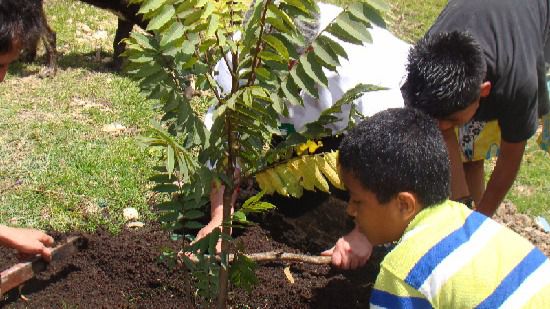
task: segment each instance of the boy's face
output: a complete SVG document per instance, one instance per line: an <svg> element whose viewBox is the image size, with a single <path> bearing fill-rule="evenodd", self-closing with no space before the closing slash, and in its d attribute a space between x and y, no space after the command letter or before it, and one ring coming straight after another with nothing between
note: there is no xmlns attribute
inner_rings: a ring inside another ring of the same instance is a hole
<svg viewBox="0 0 550 309"><path fill-rule="evenodd" d="M491 87L491 83L488 81L486 81L481 84L480 89L480 96L471 104L466 108L462 110L456 112L442 119L438 119L438 126L441 131L445 131L465 124L471 120L474 116L478 109L480 104L481 98L487 97L490 93Z"/></svg>
<svg viewBox="0 0 550 309"><path fill-rule="evenodd" d="M479 106L480 100L479 98L466 108L462 110L456 112L443 119L438 119L438 126L441 131L445 131L465 124L473 118Z"/></svg>
<svg viewBox="0 0 550 309"><path fill-rule="evenodd" d="M391 199L388 203L380 204L375 194L368 190L364 189L359 180L351 173L342 170L342 176L345 187L349 190L350 197L347 208L347 213L351 216L355 218L355 222L360 231L366 236L373 245L379 245L399 240L403 234L408 224L414 216L403 210L400 199L397 197Z"/></svg>
<svg viewBox="0 0 550 309"><path fill-rule="evenodd" d="M20 53L20 49L19 44L12 44L12 49L9 51L5 53L0 53L0 82L2 82L3 81L5 77L10 63L11 63L17 59Z"/></svg>

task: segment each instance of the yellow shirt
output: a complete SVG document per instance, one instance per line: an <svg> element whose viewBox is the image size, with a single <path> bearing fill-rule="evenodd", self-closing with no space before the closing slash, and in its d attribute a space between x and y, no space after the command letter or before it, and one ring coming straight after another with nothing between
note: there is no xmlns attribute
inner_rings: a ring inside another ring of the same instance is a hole
<svg viewBox="0 0 550 309"><path fill-rule="evenodd" d="M550 308L550 261L542 252L521 236L480 213L472 211L460 203L448 201L441 204L424 209L410 223L402 238L381 263L381 269L371 295L371 308L496 308L500 307L517 308Z"/></svg>

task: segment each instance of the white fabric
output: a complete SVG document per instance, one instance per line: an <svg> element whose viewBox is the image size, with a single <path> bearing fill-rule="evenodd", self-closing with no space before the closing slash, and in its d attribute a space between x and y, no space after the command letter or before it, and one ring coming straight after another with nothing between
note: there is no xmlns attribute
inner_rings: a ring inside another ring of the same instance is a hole
<svg viewBox="0 0 550 309"><path fill-rule="evenodd" d="M360 112L366 116L372 115L379 111L394 107L403 107L403 101L400 90L400 85L405 76L407 57L410 45L397 38L387 30L374 26L369 31L372 37L372 43L361 46L348 43L336 39L346 51L348 55L348 60L341 58L341 66L337 68L338 73L328 70L324 70L328 80L328 88L319 87L319 101L303 93L304 106L288 106L289 116L280 120L284 123L291 123L298 132L307 124L317 120L321 112L331 106L342 97L345 92L360 83L371 84L388 88L388 90L373 91L365 94L353 103ZM324 29L340 12L341 8L328 4L319 3L320 13L320 29ZM223 92L229 91L231 84L230 74L225 62L221 61L216 68L219 74L216 78ZM341 120L330 128L334 131L340 130L346 127L349 113L349 105L342 110ZM205 117L205 123L209 128L212 124L212 107Z"/></svg>

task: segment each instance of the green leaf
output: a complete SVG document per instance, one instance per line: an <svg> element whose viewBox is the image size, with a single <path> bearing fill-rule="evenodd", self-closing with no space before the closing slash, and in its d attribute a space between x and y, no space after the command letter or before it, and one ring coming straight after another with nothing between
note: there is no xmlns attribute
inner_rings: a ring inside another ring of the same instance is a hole
<svg viewBox="0 0 550 309"><path fill-rule="evenodd" d="M210 16L207 29L206 34L208 37L214 36L219 27L219 16L215 14L211 16ZM223 46L222 40L220 40L220 46ZM222 34L221 38L222 36L225 40L225 38Z"/></svg>
<svg viewBox="0 0 550 309"><path fill-rule="evenodd" d="M358 3L353 3L349 5L348 9L350 13L355 17L366 23L372 23L380 27L385 28L386 24L384 20L380 14L371 6L366 3L356 2Z"/></svg>
<svg viewBox="0 0 550 309"><path fill-rule="evenodd" d="M303 68L306 74L319 84L321 84L328 88L328 81L326 76L321 66L318 62L314 54L311 52L301 56L299 61Z"/></svg>
<svg viewBox="0 0 550 309"><path fill-rule="evenodd" d="M148 31L157 30L163 27L175 14L175 10L173 6L171 5L166 5L161 9L160 13L153 18L151 20L148 25L146 30Z"/></svg>
<svg viewBox="0 0 550 309"><path fill-rule="evenodd" d="M151 56L148 56L144 54L139 54L141 55L128 57L128 60L134 63L149 63L153 61L155 59Z"/></svg>
<svg viewBox="0 0 550 309"><path fill-rule="evenodd" d="M364 42L372 43L372 38L369 33L365 24L351 19L349 13L341 13L336 19L328 28L327 26L327 31L343 41L358 45L360 45Z"/></svg>
<svg viewBox="0 0 550 309"><path fill-rule="evenodd" d="M275 93L271 93L270 96L271 101L273 102L272 106L277 113L281 115L283 115L285 110L285 106L283 100Z"/></svg>
<svg viewBox="0 0 550 309"><path fill-rule="evenodd" d="M171 24L171 25L163 34L160 43L161 46L165 46L169 43L181 38L184 34L184 28L183 26L180 22L176 21Z"/></svg>
<svg viewBox="0 0 550 309"><path fill-rule="evenodd" d="M172 174L174 170L175 162L174 154L174 150L171 146L167 146L167 156L166 167L169 174Z"/></svg>
<svg viewBox="0 0 550 309"><path fill-rule="evenodd" d="M257 75L258 76L264 79L271 79L274 77L271 73L270 71L263 67L257 67L255 71Z"/></svg>
<svg viewBox="0 0 550 309"><path fill-rule="evenodd" d="M321 115L328 115L341 112L341 107L346 104L351 104L355 100L362 96L366 92L382 90L387 89L385 88L374 85L368 84L364 84L360 83L355 86L344 93L342 97L329 108L322 112Z"/></svg>
<svg viewBox="0 0 550 309"><path fill-rule="evenodd" d="M203 18L207 18L211 16L215 9L215 7L213 3L215 1L207 1L204 6L202 10L203 10Z"/></svg>
<svg viewBox="0 0 550 309"><path fill-rule="evenodd" d="M286 33L291 31L289 27L280 19L273 17L266 17L265 19L267 24L271 25L272 26L277 30L282 33Z"/></svg>
<svg viewBox="0 0 550 309"><path fill-rule="evenodd" d="M154 63L150 63L146 65L142 65L139 70L136 74L136 78L142 78L157 74L162 71L163 71L163 68L157 63L152 62Z"/></svg>
<svg viewBox="0 0 550 309"><path fill-rule="evenodd" d="M265 61L274 61L284 63L286 63L286 59L281 56L272 52L262 50L258 55L260 59L264 60Z"/></svg>
<svg viewBox="0 0 550 309"><path fill-rule="evenodd" d="M346 52L343 47L332 39L327 36L323 35L322 35L317 38L316 42L317 42L321 45L322 45L325 50L332 50L335 54L348 60L348 56Z"/></svg>
<svg viewBox="0 0 550 309"><path fill-rule="evenodd" d="M241 211L235 211L233 215L233 220L240 223L244 223L247 222L247 218L245 213Z"/></svg>
<svg viewBox="0 0 550 309"><path fill-rule="evenodd" d="M313 47L313 53L324 63L327 68L333 71L336 71L336 66L337 68L340 64L338 57L338 55L331 49L315 40L312 45Z"/></svg>
<svg viewBox="0 0 550 309"><path fill-rule="evenodd" d="M184 1L176 7L176 14L179 14L185 11L187 11L195 7L197 3L197 0L188 0Z"/></svg>
<svg viewBox="0 0 550 309"><path fill-rule="evenodd" d="M309 15L310 13L310 12L306 6L304 4L302 0L285 0L281 2L283 2L298 9L303 12Z"/></svg>
<svg viewBox="0 0 550 309"><path fill-rule="evenodd" d="M147 36L138 32L132 32L131 37L132 38L134 39L137 44L145 49L154 49L150 42L151 39L152 41L152 37L148 35Z"/></svg>
<svg viewBox="0 0 550 309"><path fill-rule="evenodd" d="M281 89L283 92L287 100L293 105L303 105L303 103L302 99L300 95L300 90L296 84L295 84L291 78L289 78L284 81L283 81L281 85Z"/></svg>
<svg viewBox="0 0 550 309"><path fill-rule="evenodd" d="M138 12L138 14L143 14L151 12L161 7L167 0L146 0L141 6Z"/></svg>
<svg viewBox="0 0 550 309"><path fill-rule="evenodd" d="M178 186L174 184L160 184L153 187L152 191L159 192L171 193L176 192L179 190Z"/></svg>
<svg viewBox="0 0 550 309"><path fill-rule="evenodd" d="M184 214L184 218L188 220L192 220L203 217L204 215L205 214L201 211L197 210L191 210L189 211L185 211Z"/></svg>
<svg viewBox="0 0 550 309"><path fill-rule="evenodd" d="M285 61L288 61L289 55L288 49L287 48L284 43L275 36L271 35L266 35L268 36L264 36L264 39L268 45L272 47L277 53L285 59Z"/></svg>
<svg viewBox="0 0 550 309"><path fill-rule="evenodd" d="M319 98L317 87L316 89L315 81L306 74L301 64L300 64L291 70L290 74L293 80L299 88L305 91L311 96L315 98Z"/></svg>
<svg viewBox="0 0 550 309"><path fill-rule="evenodd" d="M286 13L273 4L271 2L268 6L269 12L271 12L277 18L274 18L284 22L289 28L294 30L295 29L295 25L294 23L287 13Z"/></svg>
<svg viewBox="0 0 550 309"><path fill-rule="evenodd" d="M173 211L178 211L182 209L182 205L178 202L174 201L168 201L164 202L156 204L156 207L164 211L172 210Z"/></svg>
<svg viewBox="0 0 550 309"><path fill-rule="evenodd" d="M200 20L203 15L203 11L199 10L195 10L190 14L184 17L184 22L182 23L186 26L190 26L194 24L199 20ZM200 24L196 25L193 25L196 27L202 25Z"/></svg>
<svg viewBox="0 0 550 309"><path fill-rule="evenodd" d="M195 221L187 221L183 226L184 228L191 229L199 229L203 227L204 225L202 223Z"/></svg>

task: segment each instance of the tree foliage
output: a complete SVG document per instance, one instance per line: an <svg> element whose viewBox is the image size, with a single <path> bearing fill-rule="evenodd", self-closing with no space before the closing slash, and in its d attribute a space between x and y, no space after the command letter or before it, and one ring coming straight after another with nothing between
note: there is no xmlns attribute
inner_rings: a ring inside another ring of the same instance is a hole
<svg viewBox="0 0 550 309"><path fill-rule="evenodd" d="M340 119L334 115L364 92L378 89L370 85L359 85L350 91L331 108L325 111L317 121L308 124L303 131L286 134L282 142L272 146L272 135L282 135L280 118L288 115L288 105L303 105L303 94L318 98L318 87L328 87L327 71L335 71L347 54L339 40L355 44L370 43L371 39L368 29L372 24L385 26L379 11L387 9L383 0L369 0L350 4L324 29L317 34L312 42L307 42L297 26L299 21L309 21L319 16L318 8L313 0L259 0L252 3L244 0L222 1L194 0L133 0L141 5L140 11L149 22L145 33L135 31L127 42L127 70L139 83L146 98L159 101L160 123L153 126L151 137L142 138L147 145L164 149L165 164L152 179L156 184L153 190L177 195L158 206L165 213L162 219L176 229L196 228L213 181L224 184L224 228L216 230L208 237L194 243L187 249L199 257L200 264L188 264L200 280L200 292L223 290L223 279L217 284L218 271L223 272L230 267L225 260L230 221L228 208L232 193L240 181L256 175L262 189L298 196L302 189L326 188L326 178L336 186L334 154L311 156L289 160L293 150L302 143L335 133L326 127ZM213 125L208 129L185 93L192 79L198 89L211 93L210 103L213 107ZM251 267L246 259L241 258L229 275L235 282L247 286ZM220 237L222 241L222 264L218 263L204 254L215 254L215 245ZM247 205L250 212L270 207L257 196ZM230 79L229 85L220 85L217 75L222 67L227 68ZM265 178L273 174L284 178L282 185L272 185L277 177ZM245 217L243 211L235 213L234 219L241 223ZM350 127L356 118L357 112L352 108L349 118ZM235 272L239 265L247 266L242 274Z"/></svg>

